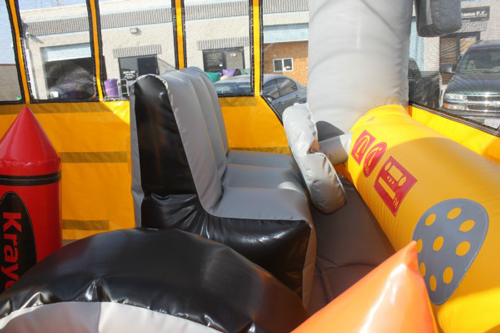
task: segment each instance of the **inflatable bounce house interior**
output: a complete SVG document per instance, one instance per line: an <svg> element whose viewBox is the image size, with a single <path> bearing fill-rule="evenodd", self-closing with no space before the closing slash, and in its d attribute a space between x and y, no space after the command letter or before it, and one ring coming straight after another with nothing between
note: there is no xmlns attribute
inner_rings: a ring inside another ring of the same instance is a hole
<svg viewBox="0 0 500 333"><path fill-rule="evenodd" d="M174 332L185 333L446 332L500 332L500 0L7 0L0 4L0 213L1 219L0 332Z"/></svg>

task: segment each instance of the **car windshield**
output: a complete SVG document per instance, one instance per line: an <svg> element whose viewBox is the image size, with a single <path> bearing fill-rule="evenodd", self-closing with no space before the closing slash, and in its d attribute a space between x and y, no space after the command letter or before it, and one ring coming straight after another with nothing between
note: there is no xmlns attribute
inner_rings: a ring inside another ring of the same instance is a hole
<svg viewBox="0 0 500 333"><path fill-rule="evenodd" d="M240 82L228 82L220 81L214 84L217 94L245 94L250 92L251 91L251 87L250 82L246 81Z"/></svg>
<svg viewBox="0 0 500 333"><path fill-rule="evenodd" d="M467 52L459 64L457 72L461 74L468 73L475 73L479 72L488 73L496 73L500 72L500 50L489 50L476 50L471 52Z"/></svg>

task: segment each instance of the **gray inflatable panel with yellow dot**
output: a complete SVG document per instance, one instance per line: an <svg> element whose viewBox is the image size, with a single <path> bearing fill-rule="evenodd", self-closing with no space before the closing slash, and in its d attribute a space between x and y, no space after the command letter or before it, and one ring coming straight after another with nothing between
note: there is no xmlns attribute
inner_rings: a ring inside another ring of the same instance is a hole
<svg viewBox="0 0 500 333"><path fill-rule="evenodd" d="M457 288L473 262L483 243L487 233L489 222L487 211L479 204L469 199L451 199L439 203L427 210L418 221L413 234L413 240L417 240L420 270L423 276L432 302L437 305L442 304L448 300Z"/></svg>

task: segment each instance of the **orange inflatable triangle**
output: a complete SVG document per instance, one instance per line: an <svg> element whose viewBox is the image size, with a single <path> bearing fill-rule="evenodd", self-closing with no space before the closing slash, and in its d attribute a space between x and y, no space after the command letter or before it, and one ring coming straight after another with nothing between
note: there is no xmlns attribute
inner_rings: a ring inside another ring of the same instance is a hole
<svg viewBox="0 0 500 333"><path fill-rule="evenodd" d="M407 246L396 253L349 289L297 328L293 333L312 333L355 332L378 333L403 332L407 333L416 332L438 332L424 281L418 269L416 242L413 241Z"/></svg>

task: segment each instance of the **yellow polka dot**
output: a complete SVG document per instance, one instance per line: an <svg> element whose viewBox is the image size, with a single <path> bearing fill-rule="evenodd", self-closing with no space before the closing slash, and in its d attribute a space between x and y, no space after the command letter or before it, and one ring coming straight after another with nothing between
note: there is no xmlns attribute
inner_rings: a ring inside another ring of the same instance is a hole
<svg viewBox="0 0 500 333"><path fill-rule="evenodd" d="M461 212L461 208L457 208L459 207L453 209L448 213L447 218L449 219L453 219L457 218L460 214Z"/></svg>
<svg viewBox="0 0 500 333"><path fill-rule="evenodd" d="M433 274L430 278L430 287L432 291L435 291L437 287L437 283L436 279L434 275Z"/></svg>
<svg viewBox="0 0 500 333"><path fill-rule="evenodd" d="M423 247L423 243L422 239L419 239L417 242L417 253L420 253Z"/></svg>
<svg viewBox="0 0 500 333"><path fill-rule="evenodd" d="M435 222L436 218L436 214L430 214L427 218L425 222L426 225L429 226L433 224Z"/></svg>
<svg viewBox="0 0 500 333"><path fill-rule="evenodd" d="M433 244L433 247L434 251L439 251L442 247L444 242L444 238L441 236L440 236L436 238Z"/></svg>
<svg viewBox="0 0 500 333"><path fill-rule="evenodd" d="M458 245L456 249L456 254L459 256L463 256L465 255L469 252L470 248L470 243L466 241L464 241Z"/></svg>
<svg viewBox="0 0 500 333"><path fill-rule="evenodd" d="M425 277L426 271L426 267L424 263L422 262L420 265L420 271L422 276Z"/></svg>
<svg viewBox="0 0 500 333"><path fill-rule="evenodd" d="M444 283L448 284L452 281L453 277L453 269L451 267L447 267L444 272L443 275L443 279Z"/></svg>
<svg viewBox="0 0 500 333"><path fill-rule="evenodd" d="M463 232L467 232L471 230L474 226L475 225L475 221L473 220L468 220L464 222L460 225L460 226L459 230Z"/></svg>

